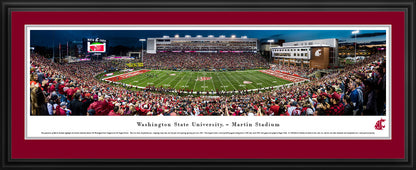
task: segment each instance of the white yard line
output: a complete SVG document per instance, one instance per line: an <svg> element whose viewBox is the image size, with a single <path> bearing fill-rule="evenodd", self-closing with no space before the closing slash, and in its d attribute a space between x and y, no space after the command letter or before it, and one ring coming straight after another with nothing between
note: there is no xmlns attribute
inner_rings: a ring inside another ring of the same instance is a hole
<svg viewBox="0 0 416 170"><path fill-rule="evenodd" d="M235 79L231 74L230 72L229 76L230 75L232 79L234 79L238 84L238 80ZM227 74L229 73L228 71ZM228 75L227 78L228 80ZM236 90L238 90L237 88ZM240 85L241 85L241 84L240 83ZM233 86L234 86L234 85L233 84Z"/></svg>
<svg viewBox="0 0 416 170"><path fill-rule="evenodd" d="M197 91L195 89L197 82L197 80L195 80L195 85L194 83L193 91ZM198 79L199 72L197 72L197 74L196 78Z"/></svg>
<svg viewBox="0 0 416 170"><path fill-rule="evenodd" d="M171 81L172 83L176 78L177 77L174 78L167 84L171 85ZM181 76L183 73L183 72L180 74ZM179 74L178 75L174 75L176 76L180 75ZM173 88L176 90L174 87ZM183 77L182 78L183 80ZM178 83L177 82L177 84L178 84ZM176 85L175 86L176 88Z"/></svg>
<svg viewBox="0 0 416 170"><path fill-rule="evenodd" d="M228 78L229 77L225 76L225 74L221 75L226 78L224 79L228 79L227 80L234 89L234 90L238 90Z"/></svg>
<svg viewBox="0 0 416 170"><path fill-rule="evenodd" d="M142 82L147 84L143 84L147 86L146 87L149 85L154 85L154 83L153 82L149 82L149 80L153 80L155 78L151 78L143 76L140 80L144 80ZM160 75L159 74L158 70L152 70L154 74Z"/></svg>
<svg viewBox="0 0 416 170"><path fill-rule="evenodd" d="M254 79L256 79L262 82L263 83L268 84L270 84L266 82L261 79L258 78L258 77L251 75L250 76L250 77L254 77ZM263 74L265 74L264 72ZM268 74L267 73L267 75L268 75Z"/></svg>
<svg viewBox="0 0 416 170"><path fill-rule="evenodd" d="M218 73L215 73L216 76L219 80L222 86L221 87L225 86L224 85L222 82L221 78L218 76ZM222 90L221 88L220 90ZM225 89L225 91L226 91L226 90Z"/></svg>
<svg viewBox="0 0 416 170"><path fill-rule="evenodd" d="M206 77L206 72L204 72L203 75L203 77ZM205 80L203 80L204 86L203 87L207 86L205 85L205 83L206 85ZM205 92L205 88L203 88L204 90Z"/></svg>
<svg viewBox="0 0 416 170"><path fill-rule="evenodd" d="M170 84L172 81L176 79L174 78L172 80L168 81L168 83L163 83L163 82L165 82L166 80L169 80L167 77L165 80L161 81L159 84L162 84L162 86L169 85L170 88ZM169 75L168 77L170 76L171 73L168 73ZM162 83L163 83L163 84Z"/></svg>
<svg viewBox="0 0 416 170"><path fill-rule="evenodd" d="M213 91L216 91L215 85L213 79L214 81L214 78L212 74L214 73L210 73L211 75L211 81L213 85Z"/></svg>
<svg viewBox="0 0 416 170"><path fill-rule="evenodd" d="M244 76L249 77L256 77L249 74L247 75L242 75L240 71L239 73L238 74L243 76L241 77L246 77ZM255 88L253 89L259 88L254 85L252 84L256 82L251 82L253 83L249 83ZM262 82L266 84L263 80ZM251 79L250 78L250 80L251 80ZM244 81L244 80L243 79L243 81ZM261 80L260 79L260 81L261 81Z"/></svg>
<svg viewBox="0 0 416 170"><path fill-rule="evenodd" d="M188 88L189 91L189 85L188 85L190 81L191 80L192 80L193 71L192 73L191 71L190 79L188 79L184 86L185 89L185 87Z"/></svg>
<svg viewBox="0 0 416 170"><path fill-rule="evenodd" d="M154 79L153 83L157 81L156 80L158 80L164 78L166 76L161 76L159 77L155 80ZM156 84L152 84L156 87L157 87ZM162 83L164 81L159 82ZM159 75L159 74L158 73L158 75Z"/></svg>
<svg viewBox="0 0 416 170"><path fill-rule="evenodd" d="M179 82L183 82L182 81L185 77L186 76L182 76L182 77L178 82L173 88L176 88L177 85L181 83ZM176 76L176 75L175 74L175 76Z"/></svg>

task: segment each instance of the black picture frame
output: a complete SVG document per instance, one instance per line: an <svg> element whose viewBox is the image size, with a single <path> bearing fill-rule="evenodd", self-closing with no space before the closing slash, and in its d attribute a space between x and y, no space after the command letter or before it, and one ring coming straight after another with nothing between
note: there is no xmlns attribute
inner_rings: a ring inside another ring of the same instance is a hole
<svg viewBox="0 0 416 170"><path fill-rule="evenodd" d="M39 0L34 1L24 0L1 0L1 20L2 24L1 59L1 101L1 131L2 141L1 154L2 168L8 169L19 168L33 168L37 169L58 168L74 169L82 167L89 168L193 168L231 168L250 169L254 168L271 169L279 168L286 169L302 169L306 168L319 169L351 169L355 168L392 169L415 169L414 146L414 126L415 118L414 114L415 78L415 66L414 51L415 29L414 25L415 15L415 0L396 0L391 2L384 0L343 0L339 1L321 0L312 1L300 0L293 0L271 1L263 0L242 2L229 0L193 1L189 0L183 1L149 0L131 1L127 0L113 1L100 1L99 5L97 0L65 0L61 1ZM263 10L280 11L403 11L406 15L406 40L405 53L406 73L405 77L406 93L405 100L406 132L406 155L404 159L318 159L282 159L278 160L272 159L207 159L155 159L135 160L131 159L125 160L78 159L66 160L26 159L11 159L10 155L11 135L11 100L12 95L10 91L11 83L11 11L125 11L127 10L148 11L255 11Z"/></svg>

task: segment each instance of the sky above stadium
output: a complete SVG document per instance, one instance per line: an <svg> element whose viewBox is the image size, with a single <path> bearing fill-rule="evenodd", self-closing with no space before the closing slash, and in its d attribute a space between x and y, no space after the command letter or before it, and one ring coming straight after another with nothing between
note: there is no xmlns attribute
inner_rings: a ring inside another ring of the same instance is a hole
<svg viewBox="0 0 416 170"><path fill-rule="evenodd" d="M230 38L232 34L237 37L246 36L249 38L256 38L260 40L260 42L267 42L267 40L272 39L276 41L282 39L287 42L318 39L337 38L340 43L355 43L355 38L351 31L355 30L32 30L30 37L31 45L44 46L52 46L53 42L56 45L60 43L65 45L67 41L80 41L84 38L97 38L104 39L109 41L109 46L116 46L120 45L132 47L141 47L141 43L138 39L149 38L157 38L166 35L172 37L178 34L181 38L187 35L194 37L198 35L205 37L212 35L216 37L223 35ZM360 32L357 36L357 42L360 43L379 42L386 41L386 31L382 30L360 30ZM146 47L145 42L144 45Z"/></svg>

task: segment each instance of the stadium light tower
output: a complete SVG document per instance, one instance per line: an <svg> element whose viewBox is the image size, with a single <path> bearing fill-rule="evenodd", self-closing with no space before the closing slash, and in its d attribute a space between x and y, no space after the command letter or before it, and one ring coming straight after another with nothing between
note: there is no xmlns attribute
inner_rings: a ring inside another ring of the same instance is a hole
<svg viewBox="0 0 416 170"><path fill-rule="evenodd" d="M357 51L356 53L357 49L356 51L357 47L357 42L356 37L359 32L359 30L355 30L357 31L354 31L351 33L355 35L355 51L354 55L355 53L355 57L356 59L356 55Z"/></svg>
<svg viewBox="0 0 416 170"><path fill-rule="evenodd" d="M142 42L142 48L141 53L142 63L143 61L143 42L147 40L145 39L140 39L138 40Z"/></svg>
<svg viewBox="0 0 416 170"><path fill-rule="evenodd" d="M272 58L272 54L271 45L272 42L273 44L274 40L267 40L269 41L266 41L270 43L269 47L270 53L270 60Z"/></svg>

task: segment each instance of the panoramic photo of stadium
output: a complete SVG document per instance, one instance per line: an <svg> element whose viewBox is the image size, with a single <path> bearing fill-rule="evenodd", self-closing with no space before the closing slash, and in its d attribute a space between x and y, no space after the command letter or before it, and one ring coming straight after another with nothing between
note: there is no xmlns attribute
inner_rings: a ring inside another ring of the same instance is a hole
<svg viewBox="0 0 416 170"><path fill-rule="evenodd" d="M386 115L386 30L380 30L32 30L30 36L30 101L30 115L97 116L284 116L355 116Z"/></svg>

